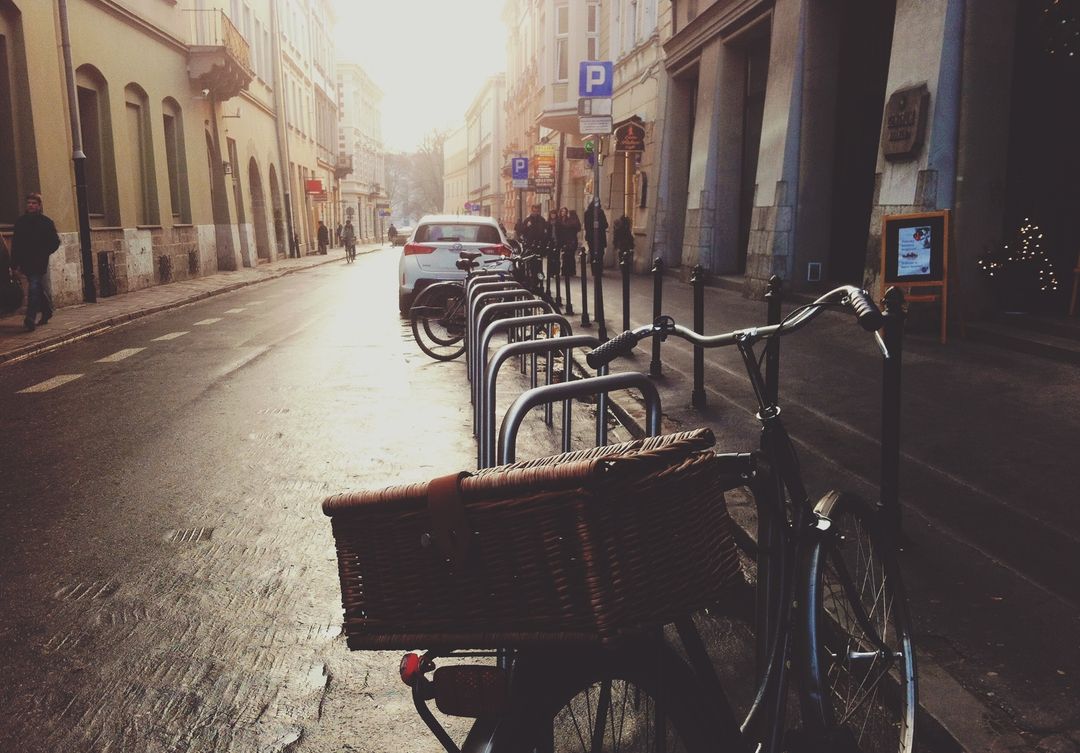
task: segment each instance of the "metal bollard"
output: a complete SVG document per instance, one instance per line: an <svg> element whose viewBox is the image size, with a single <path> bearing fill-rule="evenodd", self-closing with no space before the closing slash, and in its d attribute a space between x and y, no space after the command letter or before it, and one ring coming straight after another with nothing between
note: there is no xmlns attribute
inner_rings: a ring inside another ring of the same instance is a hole
<svg viewBox="0 0 1080 753"><path fill-rule="evenodd" d="M692 268L689 281L693 289L693 320L694 331L699 334L704 334L704 296L705 270L700 264ZM704 348L700 346L694 346L693 364L694 384L691 397L691 406L700 410L706 406L706 397L704 387Z"/></svg>
<svg viewBox="0 0 1080 753"><path fill-rule="evenodd" d="M883 361L882 396L881 493L882 510L894 536L899 539L901 532L901 515L899 491L900 420L901 414L901 372L904 320L904 293L898 288L890 288L885 294L883 304L884 311L883 340L888 354Z"/></svg>
<svg viewBox="0 0 1080 753"><path fill-rule="evenodd" d="M625 249L619 252L619 257L618 261L622 275L622 331L630 330L630 305L629 301L630 281L630 273L632 265L633 253L633 249Z"/></svg>
<svg viewBox="0 0 1080 753"><path fill-rule="evenodd" d="M603 290L602 280L603 278L602 257L598 256L593 261L594 266L593 270L594 290L594 304L595 320L598 325L598 338L602 343L608 340L604 313Z"/></svg>
<svg viewBox="0 0 1080 753"><path fill-rule="evenodd" d="M767 404L775 405L778 400L780 349L780 337L773 337L768 339L765 349L765 391ZM774 275L769 278L764 298L767 304L767 324L772 325L780 324L782 318L781 306L782 302L782 280L778 275Z"/></svg>
<svg viewBox="0 0 1080 753"><path fill-rule="evenodd" d="M582 310L581 315L581 324L584 326L589 326L591 322L589 316L587 300L588 296L587 277L587 251L582 247L579 251L580 265Z"/></svg>
<svg viewBox="0 0 1080 753"><path fill-rule="evenodd" d="M562 272L565 283L566 296L564 313L569 316L574 314L572 303L571 290L571 267L574 263L573 255L564 253L562 261Z"/></svg>
<svg viewBox="0 0 1080 753"><path fill-rule="evenodd" d="M654 323L662 314L662 287L664 263L660 257L655 257L652 270L654 286L653 293L653 319ZM649 376L656 378L662 376L662 370L660 356L660 338L657 334L653 339L652 356L650 364Z"/></svg>

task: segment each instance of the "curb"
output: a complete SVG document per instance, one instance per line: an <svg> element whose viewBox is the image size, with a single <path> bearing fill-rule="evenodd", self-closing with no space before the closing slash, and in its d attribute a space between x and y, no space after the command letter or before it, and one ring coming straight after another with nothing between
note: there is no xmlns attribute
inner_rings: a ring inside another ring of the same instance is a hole
<svg viewBox="0 0 1080 753"><path fill-rule="evenodd" d="M102 332L138 319L236 290L342 260L335 257L314 262L305 266L278 270L259 278L228 284L216 289L196 293L181 299L129 312L93 322L66 333L14 348L0 354L0 367L36 356L56 349L67 344L91 337ZM379 246L368 250L360 253L370 253L383 247Z"/></svg>

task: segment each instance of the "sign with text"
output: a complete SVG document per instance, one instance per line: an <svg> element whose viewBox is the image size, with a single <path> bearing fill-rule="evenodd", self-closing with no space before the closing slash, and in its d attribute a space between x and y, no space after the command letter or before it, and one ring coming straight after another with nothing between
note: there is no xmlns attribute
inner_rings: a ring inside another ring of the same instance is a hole
<svg viewBox="0 0 1080 753"><path fill-rule="evenodd" d="M579 88L578 93L579 97L611 97L613 93L613 63L609 61L581 61L579 68Z"/></svg>
<svg viewBox="0 0 1080 753"><path fill-rule="evenodd" d="M914 158L924 142L930 96L926 83L916 86L898 90L891 95L886 103L881 141L883 155L889 160L895 161Z"/></svg>
<svg viewBox="0 0 1080 753"><path fill-rule="evenodd" d="M556 149L553 144L538 144L533 148L534 162L533 178L535 191L541 192L554 186L556 177L556 168L557 160Z"/></svg>
<svg viewBox="0 0 1080 753"><path fill-rule="evenodd" d="M597 116L579 117L579 134L584 135L608 135L612 133L613 125L612 116Z"/></svg>
<svg viewBox="0 0 1080 753"><path fill-rule="evenodd" d="M941 343L946 343L947 329L949 234L949 211L943 211L884 216L882 222L882 239L881 276L882 286L895 285L907 291L907 300L913 302L941 302ZM912 295L912 288L932 288L928 294Z"/></svg>
<svg viewBox="0 0 1080 753"><path fill-rule="evenodd" d="M643 126L637 123L630 122L620 126L614 133L615 139L615 151L619 152L634 153L640 153L644 151L645 141L645 130Z"/></svg>
<svg viewBox="0 0 1080 753"><path fill-rule="evenodd" d="M567 146L565 152L565 156L567 160L586 160L588 155L584 146Z"/></svg>
<svg viewBox="0 0 1080 753"><path fill-rule="evenodd" d="M305 192L310 195L322 194L325 190L321 179L307 179L305 182Z"/></svg>

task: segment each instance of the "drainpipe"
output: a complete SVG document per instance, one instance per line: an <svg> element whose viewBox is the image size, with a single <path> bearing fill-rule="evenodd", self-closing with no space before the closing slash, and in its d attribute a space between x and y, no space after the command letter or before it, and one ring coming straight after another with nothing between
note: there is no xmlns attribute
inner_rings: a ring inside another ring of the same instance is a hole
<svg viewBox="0 0 1080 753"><path fill-rule="evenodd" d="M83 150L76 86L72 62L67 5L66 0L58 0L58 8L69 112L72 143L72 157L74 169L82 269L84 302L95 303L97 299L94 277L85 163L86 156Z"/></svg>
<svg viewBox="0 0 1080 753"><path fill-rule="evenodd" d="M282 54L280 40L281 33L278 12L278 0L270 0L273 45L274 64L274 92L276 107L276 130L284 196L286 228L286 249L288 258L293 256L293 219L291 203L291 166L286 129L285 95L284 91ZM299 248L295 252L299 257Z"/></svg>

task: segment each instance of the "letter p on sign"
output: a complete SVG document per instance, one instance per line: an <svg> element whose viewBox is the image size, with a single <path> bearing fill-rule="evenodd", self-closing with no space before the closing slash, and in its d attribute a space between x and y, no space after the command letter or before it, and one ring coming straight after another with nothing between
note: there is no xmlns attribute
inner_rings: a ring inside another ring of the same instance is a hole
<svg viewBox="0 0 1080 753"><path fill-rule="evenodd" d="M594 98L611 97L613 90L613 64L609 61L581 61L579 72L579 97L589 97Z"/></svg>

